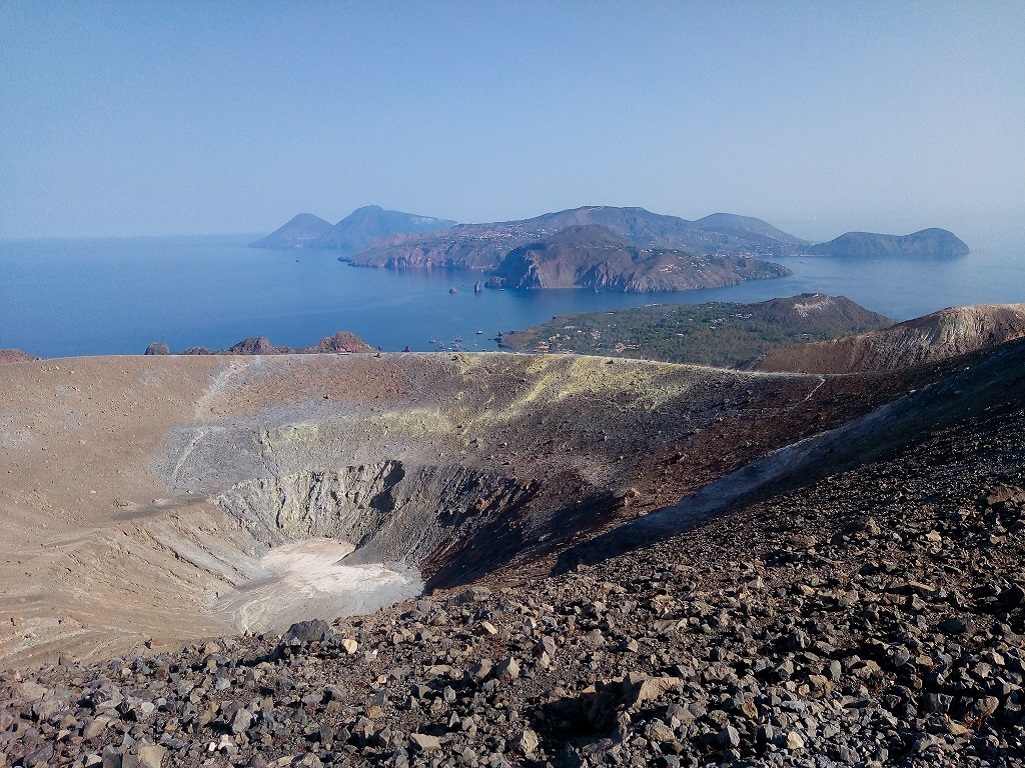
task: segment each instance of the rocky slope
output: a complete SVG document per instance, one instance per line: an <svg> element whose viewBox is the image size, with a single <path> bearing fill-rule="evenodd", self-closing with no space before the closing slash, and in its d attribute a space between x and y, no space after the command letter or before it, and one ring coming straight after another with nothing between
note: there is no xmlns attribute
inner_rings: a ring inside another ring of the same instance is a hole
<svg viewBox="0 0 1025 768"><path fill-rule="evenodd" d="M0 364L27 362L41 359L37 357L16 349L0 349Z"/></svg>
<svg viewBox="0 0 1025 768"><path fill-rule="evenodd" d="M74 661L0 679L0 747L12 765L60 764L203 765L212 760L236 765L543 766L623 765L882 766L1011 766L1023 764L1025 593L1019 567L1025 552L1025 469L1019 438L1025 426L1025 342L1015 342L934 371L938 381L899 401L860 431L871 452L853 451L814 474L797 473L763 492L665 529L663 539L610 557L583 540L557 575L534 569L509 570L483 584L408 601L370 616L296 625L281 635L228 637L190 644L182 652L134 654L87 666ZM901 429L901 415L914 419L912 430Z"/></svg>
<svg viewBox="0 0 1025 768"><path fill-rule="evenodd" d="M267 237L251 243L250 247L281 249L290 248L331 249L347 255L362 250L378 239L398 233L420 233L449 228L457 222L384 209L379 206L373 205L359 208L334 225L311 214L300 214Z"/></svg>
<svg viewBox="0 0 1025 768"><path fill-rule="evenodd" d="M858 232L848 232L829 242L815 245L805 249L806 254L827 255L856 258L881 258L897 256L948 257L964 256L970 252L968 246L951 232L936 228L931 228L903 236Z"/></svg>
<svg viewBox="0 0 1025 768"><path fill-rule="evenodd" d="M673 291L732 285L750 279L764 279L789 275L790 271L780 265L739 256L695 256L682 251L632 246L601 225L568 226L542 241L515 248L506 255L488 283L492 288L498 286L533 289L581 287L629 292Z"/></svg>
<svg viewBox="0 0 1025 768"><path fill-rule="evenodd" d="M551 352L610 355L634 358L733 367L781 346L839 337L887 327L893 321L862 307L846 298L808 293L749 304L719 302L699 305L660 305L559 316L537 327L498 335L500 346L517 351Z"/></svg>
<svg viewBox="0 0 1025 768"><path fill-rule="evenodd" d="M949 308L880 330L836 340L775 349L753 364L751 368L766 371L789 371L824 374L895 370L951 358L981 349L992 347L1025 336L1025 304L983 305Z"/></svg>
<svg viewBox="0 0 1025 768"><path fill-rule="evenodd" d="M481 224L462 224L448 230L422 235L398 235L378 242L346 260L358 265L399 268L457 267L490 270L497 268L508 253L514 249L543 240L566 228L595 225L603 227L631 245L641 248L679 249L701 255L714 254L771 256L794 253L806 245L804 241L782 232L759 220L725 214L717 214L695 222L676 217L652 213L641 208L624 208L605 206L589 206L516 221Z"/></svg>
<svg viewBox="0 0 1025 768"><path fill-rule="evenodd" d="M204 347L191 347L178 354L185 355L274 355L297 354L330 354L371 352L375 350L356 335L346 331L339 332L323 339L315 346L300 348L271 345L267 337L250 337L239 342L228 349L215 351ZM172 354L167 344L155 342L149 345L144 354L148 356Z"/></svg>

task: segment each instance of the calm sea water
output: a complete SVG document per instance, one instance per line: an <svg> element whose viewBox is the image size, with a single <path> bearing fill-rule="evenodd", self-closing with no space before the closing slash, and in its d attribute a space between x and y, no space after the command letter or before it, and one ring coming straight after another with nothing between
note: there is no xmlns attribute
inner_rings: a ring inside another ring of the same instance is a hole
<svg viewBox="0 0 1025 768"><path fill-rule="evenodd" d="M349 330L387 351L429 351L459 339L470 350L494 350L497 332L530 327L561 313L610 309L654 303L699 303L709 301L756 301L808 291L844 296L899 321L957 304L1025 302L1025 248L1006 243L974 244L971 256L948 260L903 259L857 262L818 257L780 259L795 272L790 278L750 282L729 288L662 294L597 293L587 290L473 292L473 284L481 275L463 271L398 271L350 267L327 253L279 252L244 247L257 236L0 241L0 348L16 348L45 357L142 353L151 341L167 342L174 352L192 346L225 348L249 336L265 336L278 345L307 346L339 330Z"/></svg>

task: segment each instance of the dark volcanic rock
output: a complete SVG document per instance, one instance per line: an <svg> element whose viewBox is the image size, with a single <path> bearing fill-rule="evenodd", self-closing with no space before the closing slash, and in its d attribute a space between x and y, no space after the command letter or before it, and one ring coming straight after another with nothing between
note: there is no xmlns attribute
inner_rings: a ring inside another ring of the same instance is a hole
<svg viewBox="0 0 1025 768"><path fill-rule="evenodd" d="M951 232L936 228L930 228L904 236L859 232L848 232L831 241L815 245L805 249L808 254L828 255L857 258L876 258L897 256L948 257L963 256L969 253L969 247Z"/></svg>
<svg viewBox="0 0 1025 768"><path fill-rule="evenodd" d="M275 354L276 350L270 343L266 337L251 337L238 342L227 350L227 354L248 355L258 355Z"/></svg>
<svg viewBox="0 0 1025 768"><path fill-rule="evenodd" d="M215 351L204 347L192 347L181 352L182 355L270 355L293 354L329 354L371 352L375 350L356 335L346 331L342 331L323 339L314 347L295 348L280 346L273 346L266 337L252 337L242 340L226 350ZM170 354L167 345L154 343L147 348L145 355Z"/></svg>
<svg viewBox="0 0 1025 768"><path fill-rule="evenodd" d="M371 347L356 335L346 331L340 331L332 336L322 339L316 347L306 348L309 352L330 353L353 353L374 351Z"/></svg>

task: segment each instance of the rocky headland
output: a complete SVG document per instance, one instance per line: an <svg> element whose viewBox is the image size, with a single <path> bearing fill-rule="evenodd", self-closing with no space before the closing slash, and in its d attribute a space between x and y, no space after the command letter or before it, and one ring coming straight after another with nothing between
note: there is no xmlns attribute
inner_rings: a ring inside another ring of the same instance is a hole
<svg viewBox="0 0 1025 768"><path fill-rule="evenodd" d="M277 355L300 354L330 354L374 352L373 348L356 335L346 331L341 331L331 336L323 338L316 346L298 348L272 345L266 337L249 337L224 350L212 350L202 346L188 348L177 354L186 355ZM166 343L154 342L148 346L144 353L148 356L172 354Z"/></svg>

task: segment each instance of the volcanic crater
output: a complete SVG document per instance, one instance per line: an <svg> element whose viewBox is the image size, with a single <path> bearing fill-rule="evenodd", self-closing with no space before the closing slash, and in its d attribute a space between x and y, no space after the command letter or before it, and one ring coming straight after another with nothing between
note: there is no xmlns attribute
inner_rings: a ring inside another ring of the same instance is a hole
<svg viewBox="0 0 1025 768"><path fill-rule="evenodd" d="M487 354L375 354L251 357L122 357L36 361L0 367L1 508L8 523L0 534L1 619L0 662L12 666L43 662L62 654L88 659L243 630L280 630L296 619L367 611L407 597L473 583L515 583L549 572L564 550L653 509L663 508L771 450L849 421L907 390L907 376L843 377L745 372L608 358Z"/></svg>

